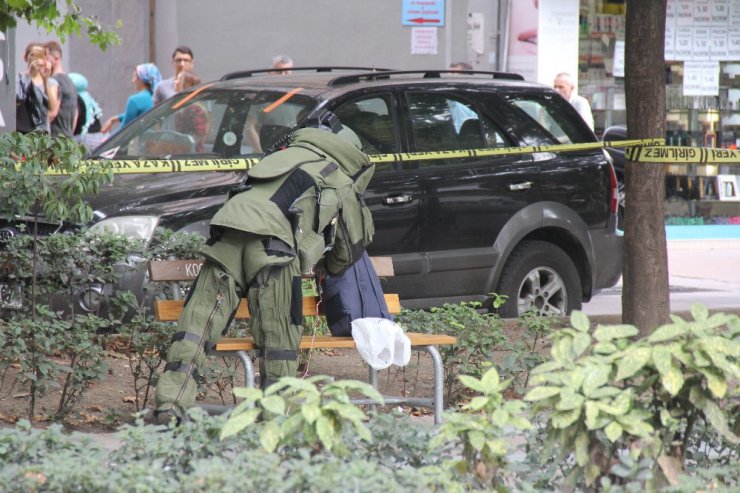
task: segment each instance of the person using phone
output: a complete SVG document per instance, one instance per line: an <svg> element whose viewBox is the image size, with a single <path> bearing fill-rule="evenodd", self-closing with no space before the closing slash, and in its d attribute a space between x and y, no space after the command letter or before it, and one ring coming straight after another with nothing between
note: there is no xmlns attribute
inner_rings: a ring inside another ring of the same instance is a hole
<svg viewBox="0 0 740 493"><path fill-rule="evenodd" d="M50 132L49 114L57 111L59 104L57 96L58 84L51 76L51 67L47 60L47 50L43 44L36 42L32 42L27 45L24 52L24 60L27 64L27 71L23 74L19 74L16 86L16 130L23 133L29 133L33 131Z"/></svg>

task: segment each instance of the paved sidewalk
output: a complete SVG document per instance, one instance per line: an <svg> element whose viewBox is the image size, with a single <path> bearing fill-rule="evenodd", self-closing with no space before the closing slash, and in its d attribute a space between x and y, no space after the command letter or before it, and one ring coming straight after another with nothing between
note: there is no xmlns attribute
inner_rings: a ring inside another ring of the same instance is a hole
<svg viewBox="0 0 740 493"><path fill-rule="evenodd" d="M726 310L740 313L740 239L693 239L691 240L669 240L667 245L671 312L688 312L692 304L699 302L714 310ZM621 315L621 305L622 285L621 280L616 286L600 293L582 307L587 315Z"/></svg>

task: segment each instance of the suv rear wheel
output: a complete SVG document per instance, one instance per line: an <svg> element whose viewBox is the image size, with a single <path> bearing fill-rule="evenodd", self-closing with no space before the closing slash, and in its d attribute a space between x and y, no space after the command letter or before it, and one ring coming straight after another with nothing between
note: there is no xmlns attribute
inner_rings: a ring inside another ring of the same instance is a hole
<svg viewBox="0 0 740 493"><path fill-rule="evenodd" d="M582 308L582 292L580 280L575 265L565 252L557 246L541 241L526 241L516 248L507 261L502 273L496 294L507 296L507 300L499 311L503 318L515 318L529 311L533 311L539 316L565 316L573 310Z"/></svg>

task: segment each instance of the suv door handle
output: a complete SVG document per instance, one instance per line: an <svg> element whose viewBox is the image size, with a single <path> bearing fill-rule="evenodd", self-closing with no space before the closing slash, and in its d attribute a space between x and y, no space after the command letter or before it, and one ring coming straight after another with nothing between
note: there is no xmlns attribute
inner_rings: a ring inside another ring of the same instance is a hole
<svg viewBox="0 0 740 493"><path fill-rule="evenodd" d="M387 205L393 205L410 203L412 201L412 197L409 195L398 195L400 196L385 197L382 202Z"/></svg>
<svg viewBox="0 0 740 493"><path fill-rule="evenodd" d="M532 187L533 183L529 181L525 181L527 182L515 183L509 184L508 187L510 191L515 191L528 190Z"/></svg>

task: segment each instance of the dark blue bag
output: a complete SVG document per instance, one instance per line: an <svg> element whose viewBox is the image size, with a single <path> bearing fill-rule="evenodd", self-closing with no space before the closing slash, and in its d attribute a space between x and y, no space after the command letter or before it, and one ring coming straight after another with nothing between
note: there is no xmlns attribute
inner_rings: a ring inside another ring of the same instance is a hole
<svg viewBox="0 0 740 493"><path fill-rule="evenodd" d="M378 276L368 255L365 251L361 257L340 276L326 276L321 283L325 314L329 329L333 336L351 336L351 322L356 319L367 317L375 317L393 320L388 310Z"/></svg>

